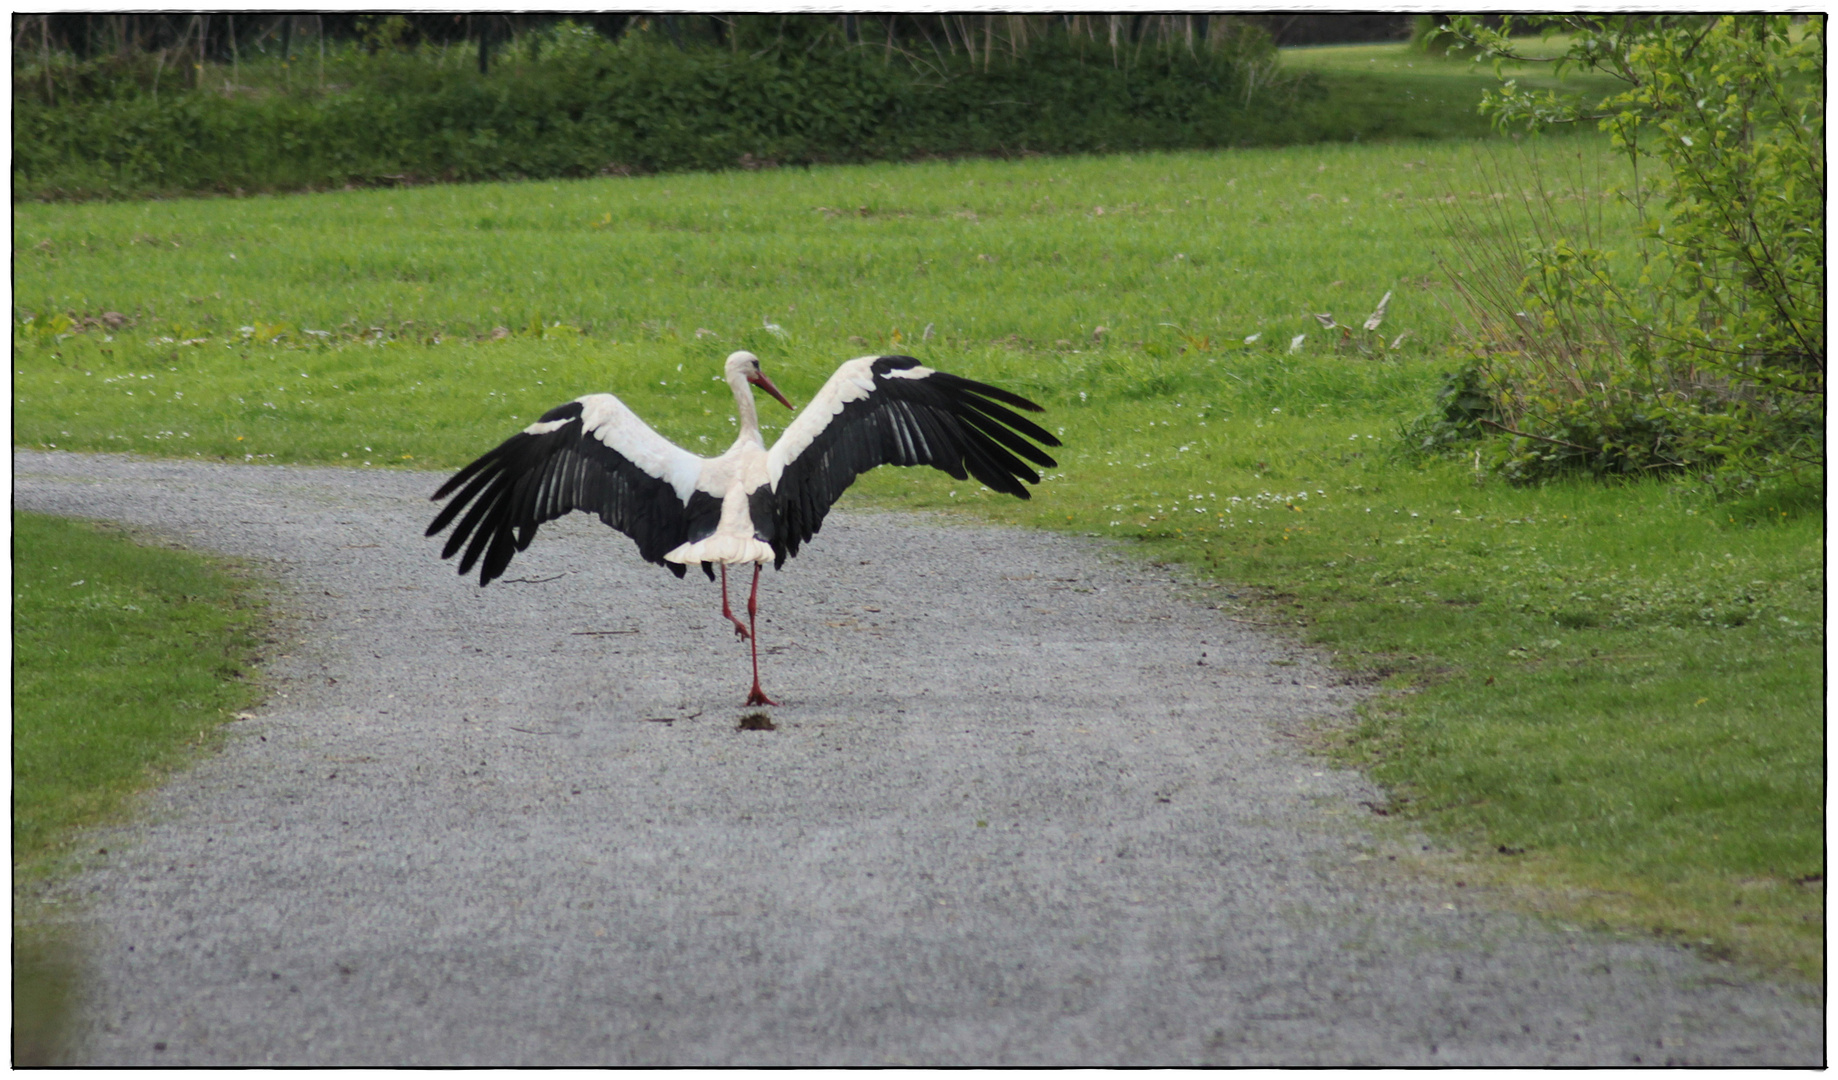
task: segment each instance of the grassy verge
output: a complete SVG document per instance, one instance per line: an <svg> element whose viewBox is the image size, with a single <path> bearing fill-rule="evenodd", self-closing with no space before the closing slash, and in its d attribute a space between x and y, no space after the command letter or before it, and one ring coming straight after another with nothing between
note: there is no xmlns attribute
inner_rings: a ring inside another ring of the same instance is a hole
<svg viewBox="0 0 1838 1080"><path fill-rule="evenodd" d="M732 430L717 365L731 348L752 347L793 400L807 399L842 357L905 350L939 366L1012 386L1048 404L1068 449L1034 502L1016 504L937 475L888 471L861 484L859 498L1135 540L1146 557L1184 562L1239 586L1250 618L1317 643L1381 690L1355 727L1327 734L1333 752L1367 764L1398 796L1391 811L1442 832L1533 907L1670 934L1783 971L1817 974L1822 960L1822 498L1788 491L1734 507L1665 485L1508 487L1453 459L1418 460L1400 451L1399 423L1425 410L1451 357L1437 200L1501 198L1478 159L1500 143L1444 142L844 168L121 205L15 207L15 438L22 444L254 460L455 467L557 401L613 388L665 433L693 448L724 446ZM1357 324L1389 290L1388 349L1369 356L1324 334L1313 312ZM1553 153L1600 154L1602 143L1581 136L1553 144Z"/></svg>
<svg viewBox="0 0 1838 1080"><path fill-rule="evenodd" d="M191 553L137 545L112 528L19 512L13 519L14 554L13 847L16 879L43 873L63 853L74 829L114 817L135 793L211 737L217 724L259 694L250 674L259 646L261 607L245 582Z"/></svg>
<svg viewBox="0 0 1838 1080"><path fill-rule="evenodd" d="M40 1068L66 1063L69 1016L75 1006L78 988L79 961L63 928L35 921L29 912L20 910L16 901L13 932L12 973L12 1061L15 1068Z"/></svg>
<svg viewBox="0 0 1838 1080"><path fill-rule="evenodd" d="M37 906L34 887L82 858L70 846L81 828L117 818L136 794L213 738L214 728L234 710L255 700L258 691L247 674L256 657L261 611L246 582L189 553L137 545L112 528L26 513L13 514L13 871L14 875L13 1048L15 1065L42 1066L60 1061L65 1017L74 1000L76 967L69 935Z"/></svg>

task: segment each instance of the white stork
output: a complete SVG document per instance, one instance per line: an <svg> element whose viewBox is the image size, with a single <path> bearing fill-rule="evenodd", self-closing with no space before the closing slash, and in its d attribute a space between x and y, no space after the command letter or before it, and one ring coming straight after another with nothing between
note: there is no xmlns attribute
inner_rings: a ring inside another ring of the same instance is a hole
<svg viewBox="0 0 1838 1080"><path fill-rule="evenodd" d="M860 357L843 364L769 450L762 439L750 383L792 409L749 351L736 351L724 364L740 421L737 441L719 457L702 458L667 441L612 394L590 394L561 405L455 474L431 498L454 496L426 530L431 537L459 519L441 554L445 559L465 549L457 570L463 576L479 563L481 588L503 573L515 552L528 548L540 525L576 509L597 513L603 522L633 538L642 557L683 576L688 565L699 564L711 579L721 566L723 614L752 646L754 680L746 705L774 704L760 689L757 656L757 592L761 564L771 559L777 569L817 533L828 510L859 474L880 465L931 465L962 481L971 475L991 489L1026 499L1040 476L1022 460L1050 469L1057 462L1027 439L1053 447L1061 444L1047 431L1004 406L1039 412L1041 406L1005 390L928 368L907 356ZM727 566L746 563L755 565L746 626L733 615L727 598Z"/></svg>

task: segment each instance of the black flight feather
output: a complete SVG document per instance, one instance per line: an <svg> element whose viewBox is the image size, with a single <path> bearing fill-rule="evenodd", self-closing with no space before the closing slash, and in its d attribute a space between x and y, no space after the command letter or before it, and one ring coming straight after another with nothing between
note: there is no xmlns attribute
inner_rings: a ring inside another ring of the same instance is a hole
<svg viewBox="0 0 1838 1080"><path fill-rule="evenodd" d="M459 519L443 548L443 559L465 550L458 567L462 575L479 565L481 586L501 576L516 552L527 549L542 524L578 509L596 514L608 525L633 538L643 559L664 565L681 578L687 568L663 561L663 555L688 540L692 525L712 530L719 516L719 500L697 491L686 508L666 480L651 476L583 427L581 402L571 402L545 413L540 423L565 422L550 432L516 434L451 476L432 497L437 501L452 495L426 532L433 537Z"/></svg>

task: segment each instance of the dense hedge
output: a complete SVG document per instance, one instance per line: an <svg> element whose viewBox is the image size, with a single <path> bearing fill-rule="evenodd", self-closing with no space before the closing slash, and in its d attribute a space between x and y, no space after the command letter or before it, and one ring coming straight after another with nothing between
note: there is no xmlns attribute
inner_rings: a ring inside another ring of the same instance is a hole
<svg viewBox="0 0 1838 1080"><path fill-rule="evenodd" d="M1064 39L1036 43L1019 61L1003 57L985 68L959 55L922 66L887 61L879 49L757 55L714 49L683 50L633 38L616 43L581 38L482 75L470 67L407 54L348 57L325 90L301 70L263 87L175 89L170 68L156 91L145 70L87 81L50 99L16 75L13 113L15 198L125 196L178 191L291 189L395 179L485 180L909 158L937 155L1049 153L1245 145L1318 137L1308 106L1320 93L1306 78L1275 79L1268 41L1212 51L1163 50L1132 58Z"/></svg>

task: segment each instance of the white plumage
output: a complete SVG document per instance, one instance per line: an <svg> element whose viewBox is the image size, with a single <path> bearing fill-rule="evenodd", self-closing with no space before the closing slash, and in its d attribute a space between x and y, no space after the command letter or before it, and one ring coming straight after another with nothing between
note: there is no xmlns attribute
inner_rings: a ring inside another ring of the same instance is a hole
<svg viewBox="0 0 1838 1080"><path fill-rule="evenodd" d="M753 642L754 683L748 704L770 704L758 685L756 622L759 567L769 560L781 565L819 530L824 515L857 475L881 464L934 466L961 480L973 476L991 489L1025 498L1039 476L1029 464L1051 468L1057 463L1033 443L1058 446L1058 439L1005 406L1040 412L1040 406L1008 391L937 371L905 356L864 357L845 362L769 450L762 441L751 385L760 387L791 409L750 351L728 356L725 377L734 394L740 432L731 448L716 458L701 458L664 439L612 394L590 394L558 407L454 475L432 496L436 501L453 496L426 530L431 537L458 521L442 552L443 559L465 550L458 567L462 576L479 564L481 587L502 574L515 552L528 547L540 524L577 509L597 513L605 523L633 538L642 557L682 575L687 565L700 565L712 580L720 566L724 612L738 635ZM732 614L725 586L728 564L755 565L746 626Z"/></svg>

